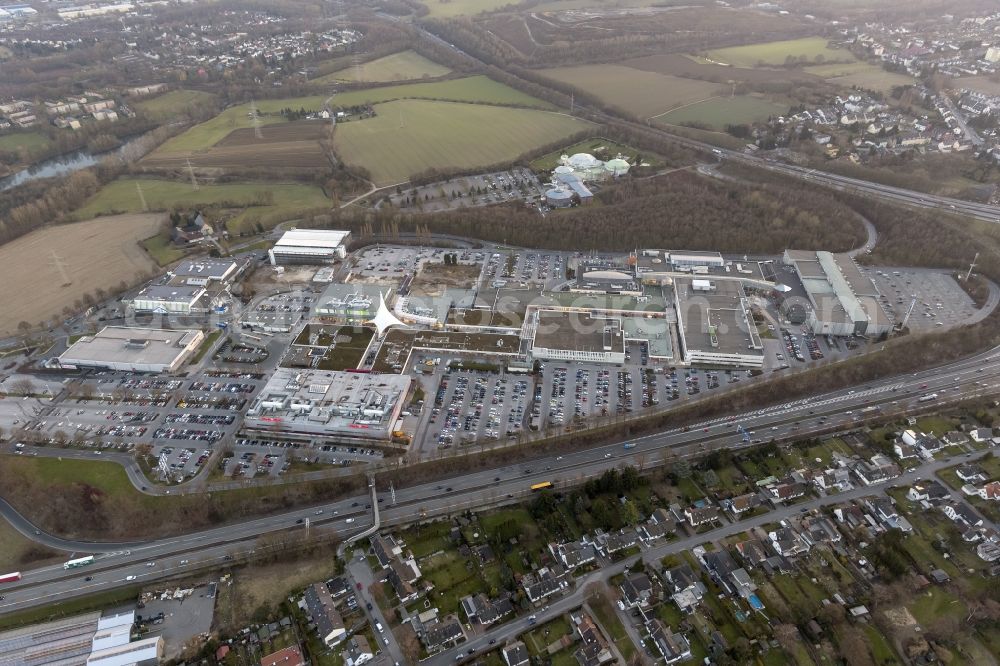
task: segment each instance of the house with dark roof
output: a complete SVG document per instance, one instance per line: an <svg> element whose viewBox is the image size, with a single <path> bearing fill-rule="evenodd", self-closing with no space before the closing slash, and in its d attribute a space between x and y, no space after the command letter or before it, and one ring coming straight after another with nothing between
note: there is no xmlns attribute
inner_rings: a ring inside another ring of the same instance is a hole
<svg viewBox="0 0 1000 666"><path fill-rule="evenodd" d="M687 522L693 527L697 527L706 524L710 524L720 519L719 509L713 506L697 507L692 506L684 510L684 516Z"/></svg>
<svg viewBox="0 0 1000 666"><path fill-rule="evenodd" d="M479 594L474 596L470 595L465 597L461 600L461 606L467 617L470 624L477 623L486 626L494 623L506 615L513 612L514 608L509 599L505 597L495 600L488 599L485 594Z"/></svg>
<svg viewBox="0 0 1000 666"><path fill-rule="evenodd" d="M664 571L663 575L667 590L671 594L671 598L682 612L691 612L698 606L707 592L707 588L690 566L685 563L676 567Z"/></svg>
<svg viewBox="0 0 1000 666"><path fill-rule="evenodd" d="M689 641L682 634L673 632L658 619L652 619L647 626L650 633L650 638L667 664L672 664L687 660L692 657Z"/></svg>
<svg viewBox="0 0 1000 666"><path fill-rule="evenodd" d="M617 532L605 533L600 533L595 538L596 544L599 552L606 556L610 556L617 552L624 550L633 546L638 542L638 537L635 530L631 528L627 528Z"/></svg>
<svg viewBox="0 0 1000 666"><path fill-rule="evenodd" d="M562 544L549 544L548 548L551 554L561 562L566 568L571 570L594 561L597 555L596 547L592 543L582 540L581 542L577 542Z"/></svg>
<svg viewBox="0 0 1000 666"><path fill-rule="evenodd" d="M756 567L763 563L768 556L766 549L760 541L756 539L748 539L748 540L736 543L735 548L737 552L746 564L751 567Z"/></svg>
<svg viewBox="0 0 1000 666"><path fill-rule="evenodd" d="M809 548L808 544L791 528L784 527L768 533L772 549L779 555L783 557L790 557L808 552Z"/></svg>
<svg viewBox="0 0 1000 666"><path fill-rule="evenodd" d="M527 666L530 662L530 656L526 647L520 640L505 646L501 650L501 654L506 666Z"/></svg>
<svg viewBox="0 0 1000 666"><path fill-rule="evenodd" d="M536 603L546 598L562 591L569 586L561 577L557 577L552 570L546 567L539 570L532 574L526 574L522 579L521 583L527 597L532 603Z"/></svg>
<svg viewBox="0 0 1000 666"><path fill-rule="evenodd" d="M331 647L343 640L346 634L346 630L339 612L336 610L332 596L324 583L316 583L305 589L304 600L307 611L316 627L317 632L320 638L327 647Z"/></svg>
<svg viewBox="0 0 1000 666"><path fill-rule="evenodd" d="M894 504L888 497L881 496L865 498L864 503L866 507L879 522L889 529L898 529L906 533L912 532L912 526L904 516L899 515Z"/></svg>
<svg viewBox="0 0 1000 666"><path fill-rule="evenodd" d="M725 507L733 516L737 518L761 506L762 502L760 495L757 493L748 493L723 502Z"/></svg>
<svg viewBox="0 0 1000 666"><path fill-rule="evenodd" d="M619 588L622 595L622 601L626 608L644 607L648 606L650 600L653 595L653 586L649 577L644 573L638 572L627 577Z"/></svg>
<svg viewBox="0 0 1000 666"><path fill-rule="evenodd" d="M344 652L344 660L345 666L359 666L370 661L374 658L374 653L367 639L364 635L359 633L352 636L347 643L347 648Z"/></svg>
<svg viewBox="0 0 1000 666"><path fill-rule="evenodd" d="M428 651L437 651L452 646L460 640L464 638L464 633L462 629L461 624L455 616L450 616L429 625L424 625L424 632L421 638Z"/></svg>
<svg viewBox="0 0 1000 666"><path fill-rule="evenodd" d="M418 596L418 592L414 585L419 576L414 576L413 568L409 564L404 563L397 559L391 559L387 573L387 579L398 597L401 603L407 603Z"/></svg>
<svg viewBox="0 0 1000 666"><path fill-rule="evenodd" d="M774 501L782 503L791 501L805 495L807 488L806 484L792 481L794 482L784 482L776 484L770 487L769 490Z"/></svg>
<svg viewBox="0 0 1000 666"><path fill-rule="evenodd" d="M574 628L580 639L582 645L573 653L580 666L598 666L613 661L614 657L606 640L597 626L587 613L581 612L580 614L572 617Z"/></svg>
<svg viewBox="0 0 1000 666"><path fill-rule="evenodd" d="M402 550L391 537L385 537L381 535L373 535L370 539L374 555L383 569L387 567L393 559L401 556Z"/></svg>
<svg viewBox="0 0 1000 666"><path fill-rule="evenodd" d="M637 533L640 539L647 544L672 534L673 532L673 520L670 524L648 521L637 527Z"/></svg>
<svg viewBox="0 0 1000 666"><path fill-rule="evenodd" d="M988 476L984 469L978 464L971 463L961 465L955 470L956 476L965 483L972 484L984 483L988 478Z"/></svg>
<svg viewBox="0 0 1000 666"><path fill-rule="evenodd" d="M933 479L928 480L923 480L914 482L907 492L907 498L913 502L924 501L933 503L937 503L950 497L950 493L941 483Z"/></svg>
<svg viewBox="0 0 1000 666"><path fill-rule="evenodd" d="M972 509L969 505L964 502L959 502L952 504L945 504L941 507L943 512L948 518L954 522L965 525L968 527L978 527L984 524L982 520Z"/></svg>

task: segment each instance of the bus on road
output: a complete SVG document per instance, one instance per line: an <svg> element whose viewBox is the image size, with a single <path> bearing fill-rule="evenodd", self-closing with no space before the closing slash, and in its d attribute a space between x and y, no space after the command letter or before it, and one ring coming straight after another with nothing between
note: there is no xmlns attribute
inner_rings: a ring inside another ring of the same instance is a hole
<svg viewBox="0 0 1000 666"><path fill-rule="evenodd" d="M94 555L73 559L69 561L64 564L64 569L69 569L76 568L92 564L95 560Z"/></svg>
<svg viewBox="0 0 1000 666"><path fill-rule="evenodd" d="M550 489L553 488L553 484L549 480L544 482L538 483L531 486L530 489L533 491L538 491L546 489Z"/></svg>

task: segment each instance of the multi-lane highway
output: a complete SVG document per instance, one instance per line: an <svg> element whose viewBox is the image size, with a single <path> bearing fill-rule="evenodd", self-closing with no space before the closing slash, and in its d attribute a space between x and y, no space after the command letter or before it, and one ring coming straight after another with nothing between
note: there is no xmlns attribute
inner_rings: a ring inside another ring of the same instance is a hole
<svg viewBox="0 0 1000 666"><path fill-rule="evenodd" d="M763 440L807 437L817 433L851 428L864 416L908 412L952 400L1000 395L1000 347L946 366L777 405L632 439L635 447L625 451L621 442L568 454L535 459L529 462L471 473L457 478L397 489L395 505L384 488L380 488L381 524L390 526L408 523L426 516L445 515L524 499L531 484L548 480L559 486L571 485L597 475L612 466L630 463L652 466L670 457L693 455L715 448L741 448ZM25 572L22 581L0 587L0 614L121 585L143 583L248 556L258 545L258 536L288 530L336 530L340 538L371 527L371 499L364 495L322 505L141 544L95 544L75 551L76 555L98 553L95 563L83 569L66 571L59 565ZM14 523L28 538L39 538L30 523ZM920 397L935 393L939 396L933 401L919 402ZM860 412L876 406L879 411Z"/></svg>

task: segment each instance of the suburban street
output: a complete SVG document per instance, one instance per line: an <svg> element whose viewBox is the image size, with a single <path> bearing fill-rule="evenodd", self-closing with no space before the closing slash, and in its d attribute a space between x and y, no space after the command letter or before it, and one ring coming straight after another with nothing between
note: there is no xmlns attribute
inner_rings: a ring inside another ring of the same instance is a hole
<svg viewBox="0 0 1000 666"><path fill-rule="evenodd" d="M577 484L618 465L655 466L664 456L677 457L696 455L714 448L735 449L753 445L738 432L739 425L758 440L807 437L817 433L849 430L858 422L853 410L878 405L882 417L895 412L910 412L925 404L917 399L934 391L940 396L932 404L1000 393L1000 348L941 367L768 407L632 439L635 447L624 453L621 442L558 456L551 456L397 490L395 505L384 487L378 487L383 525L402 525L426 517L454 514L461 511L523 501L531 484L549 480L557 486ZM0 612L7 612L136 582L143 583L192 571L201 566L215 566L253 553L260 535L291 529L335 530L340 538L371 528L370 499L362 496L142 544L61 542L54 535L36 534L36 528L1 504L0 511L27 538L70 550L77 556L98 552L97 561L85 571L67 572L59 565L23 572L23 579L5 590ZM365 520L360 524L345 519Z"/></svg>

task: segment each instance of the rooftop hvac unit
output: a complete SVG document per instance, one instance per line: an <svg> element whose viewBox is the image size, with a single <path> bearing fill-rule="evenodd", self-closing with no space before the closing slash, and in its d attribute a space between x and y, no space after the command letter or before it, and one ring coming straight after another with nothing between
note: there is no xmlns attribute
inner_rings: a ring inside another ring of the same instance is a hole
<svg viewBox="0 0 1000 666"><path fill-rule="evenodd" d="M149 341L145 339L136 338L132 338L127 340L125 344L126 348L133 349L145 349L148 345ZM166 339L165 343L169 345L170 341Z"/></svg>

